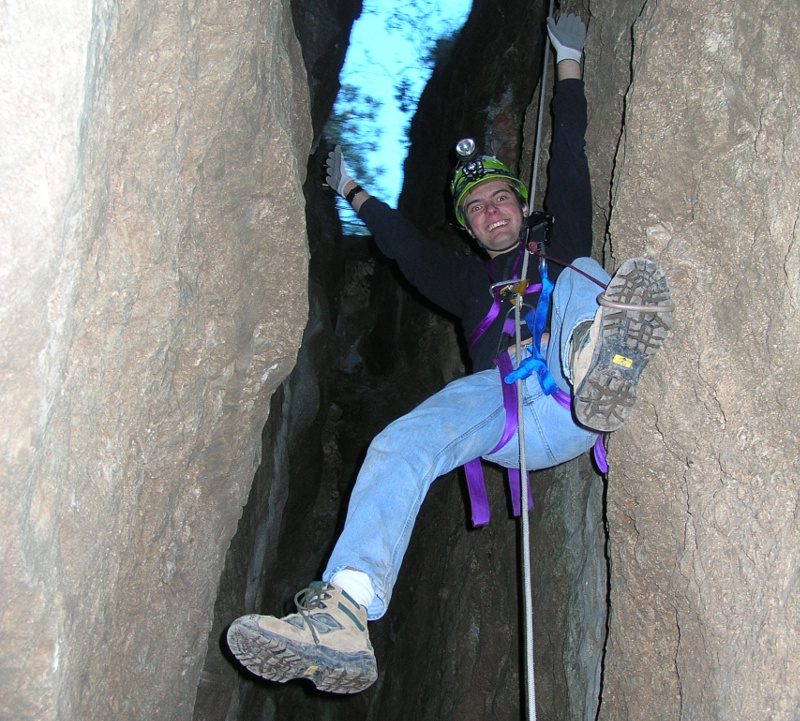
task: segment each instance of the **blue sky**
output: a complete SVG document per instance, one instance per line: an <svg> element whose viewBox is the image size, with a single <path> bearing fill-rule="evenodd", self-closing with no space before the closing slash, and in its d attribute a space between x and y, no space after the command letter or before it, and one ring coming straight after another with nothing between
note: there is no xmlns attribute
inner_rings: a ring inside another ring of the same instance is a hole
<svg viewBox="0 0 800 721"><path fill-rule="evenodd" d="M418 9L412 7L411 2L400 0L364 0L364 10L353 26L350 45L340 77L341 84L349 83L382 102L377 124L380 130L379 151L368 160L373 168L381 167L385 169L374 192L391 205L395 206L402 184L402 166L406 155L405 128L411 117L402 113L394 97L396 81L404 75L411 81L414 103L418 99L429 76L429 70L420 67L418 59L424 48L418 39L425 36L436 38L463 25L471 7L471 0L418 0ZM387 29L387 23L394 12L405 10L419 22L425 23L425 30L413 32Z"/></svg>

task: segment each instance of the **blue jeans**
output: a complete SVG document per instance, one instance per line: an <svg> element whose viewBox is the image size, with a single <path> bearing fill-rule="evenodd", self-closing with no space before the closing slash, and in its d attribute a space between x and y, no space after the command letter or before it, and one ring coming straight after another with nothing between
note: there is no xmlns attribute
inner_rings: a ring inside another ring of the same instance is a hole
<svg viewBox="0 0 800 721"><path fill-rule="evenodd" d="M404 416L387 426L372 442L357 479L348 508L347 520L322 577L326 581L346 566L364 572L370 577L376 596L367 613L371 621L384 615L421 505L434 479L479 456L506 467L519 467L519 443L517 433L500 451L490 454L502 434L505 421L500 374L494 368L457 379ZM524 381L524 423L527 469L540 470L574 459L591 448L598 434L576 425L570 412L542 392L535 374ZM601 290L597 284L567 268L560 275L553 290L550 340L544 353L551 375L562 390L570 391L568 368L572 330L583 321L592 320L598 307L596 297ZM610 276L592 259L580 258L573 265L606 284Z"/></svg>

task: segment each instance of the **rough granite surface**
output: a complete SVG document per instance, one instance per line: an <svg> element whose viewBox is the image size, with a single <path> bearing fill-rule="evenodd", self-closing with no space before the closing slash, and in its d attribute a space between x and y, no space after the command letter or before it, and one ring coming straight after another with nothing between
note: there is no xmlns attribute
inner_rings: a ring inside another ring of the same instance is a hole
<svg viewBox="0 0 800 721"><path fill-rule="evenodd" d="M3 5L0 15L3 138L1 174L0 313L0 474L3 478L0 618L0 717L12 719L190 719L224 557L259 461L260 437L272 392L294 365L307 313L305 292L308 258L302 187L311 138L306 75L287 3L242 1L173 5L132 0L124 3L48 2Z"/></svg>
<svg viewBox="0 0 800 721"><path fill-rule="evenodd" d="M800 694L796 682L800 653L798 493L797 460L800 305L798 222L800 127L797 120L800 91L797 66L799 8L795 2L740 3L728 0L708 6L674 1L645 3L632 26L631 83L625 94L624 126L615 161L608 246L614 264L641 253L658 261L669 275L676 307L672 337L647 372L633 416L611 442L608 499L609 546L611 559L609 644L606 656L601 719L796 719L800 713ZM611 9L598 2L601 27Z"/></svg>

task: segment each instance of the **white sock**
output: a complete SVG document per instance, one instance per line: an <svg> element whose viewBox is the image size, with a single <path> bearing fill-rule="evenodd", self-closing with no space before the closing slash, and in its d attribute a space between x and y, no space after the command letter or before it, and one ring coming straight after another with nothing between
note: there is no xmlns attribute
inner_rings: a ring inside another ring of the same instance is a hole
<svg viewBox="0 0 800 721"><path fill-rule="evenodd" d="M375 597L375 593L370 579L367 573L347 568L336 573L331 577L330 582L338 586L359 604L368 609Z"/></svg>

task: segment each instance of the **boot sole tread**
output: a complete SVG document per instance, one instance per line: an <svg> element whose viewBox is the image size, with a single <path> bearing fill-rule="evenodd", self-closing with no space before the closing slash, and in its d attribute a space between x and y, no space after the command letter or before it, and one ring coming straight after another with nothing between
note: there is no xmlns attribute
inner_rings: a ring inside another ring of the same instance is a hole
<svg viewBox="0 0 800 721"><path fill-rule="evenodd" d="M608 432L618 429L626 420L634 404L639 377L649 360L657 353L667 336L671 323L670 310L660 311L655 307L652 311L626 310L603 306L601 318L601 334L588 371L575 392L575 414L580 424L601 432ZM642 258L625 262L611 281L604 295L609 301L633 305L670 306L671 297L666 278L661 270L654 262Z"/></svg>
<svg viewBox="0 0 800 721"><path fill-rule="evenodd" d="M339 693L357 693L369 687L377 678L377 669L374 655L368 652L344 653L316 644L306 644L255 628L244 622L236 622L228 629L227 638L229 647L240 663L253 673L265 679L278 682L284 682L296 679L309 679L319 690Z"/></svg>

